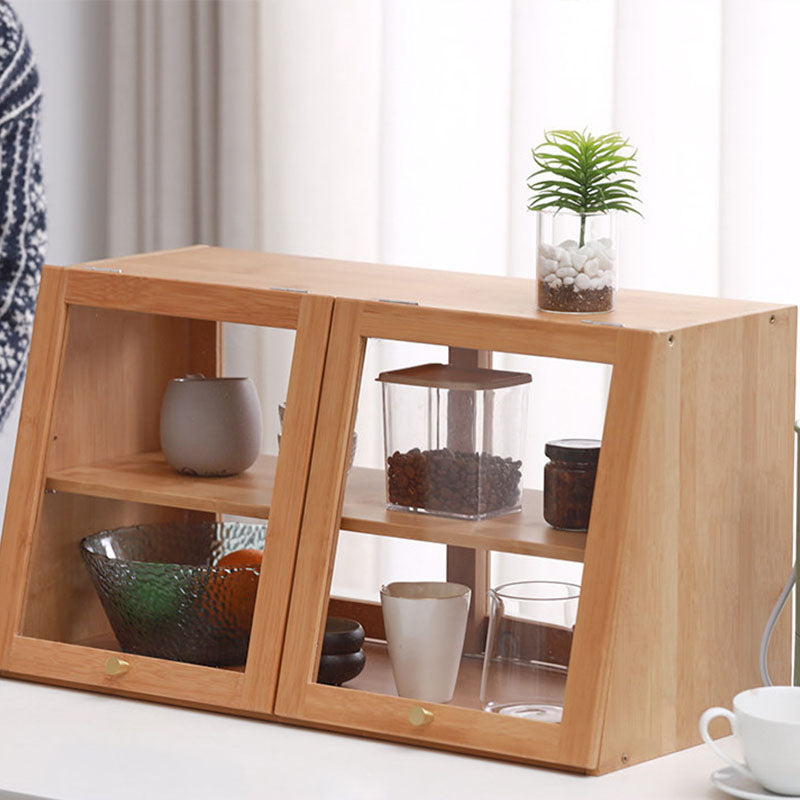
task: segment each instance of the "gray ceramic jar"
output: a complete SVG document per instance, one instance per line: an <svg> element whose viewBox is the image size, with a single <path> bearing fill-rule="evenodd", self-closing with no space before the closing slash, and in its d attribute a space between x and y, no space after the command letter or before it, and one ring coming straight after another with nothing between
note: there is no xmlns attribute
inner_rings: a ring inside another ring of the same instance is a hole
<svg viewBox="0 0 800 800"><path fill-rule="evenodd" d="M262 422L260 402L252 379L235 377L207 378L201 375L188 375L170 381L165 392L161 412L161 446L167 462L182 474L206 477L220 477L238 474L252 465L260 453L262 436Z"/></svg>

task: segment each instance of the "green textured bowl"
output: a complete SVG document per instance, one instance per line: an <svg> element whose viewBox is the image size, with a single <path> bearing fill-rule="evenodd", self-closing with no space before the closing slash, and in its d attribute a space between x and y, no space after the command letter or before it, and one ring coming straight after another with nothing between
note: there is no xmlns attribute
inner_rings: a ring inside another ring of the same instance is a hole
<svg viewBox="0 0 800 800"><path fill-rule="evenodd" d="M200 522L151 524L103 531L84 538L80 544L81 553L111 625L124 652L212 666L235 666L245 664L255 601L259 570L251 567L217 567L219 560L230 552L245 548L263 549L266 538L266 525Z"/></svg>

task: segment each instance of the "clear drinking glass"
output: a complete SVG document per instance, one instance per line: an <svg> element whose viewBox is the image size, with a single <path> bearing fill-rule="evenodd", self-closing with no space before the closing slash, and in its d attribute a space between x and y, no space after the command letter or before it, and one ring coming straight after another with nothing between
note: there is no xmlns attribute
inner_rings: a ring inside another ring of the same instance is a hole
<svg viewBox="0 0 800 800"><path fill-rule="evenodd" d="M574 584L549 581L528 581L505 584L489 591L490 602L489 623L481 686L481 702L486 711L554 723L561 722L573 630L577 614L580 587Z"/></svg>

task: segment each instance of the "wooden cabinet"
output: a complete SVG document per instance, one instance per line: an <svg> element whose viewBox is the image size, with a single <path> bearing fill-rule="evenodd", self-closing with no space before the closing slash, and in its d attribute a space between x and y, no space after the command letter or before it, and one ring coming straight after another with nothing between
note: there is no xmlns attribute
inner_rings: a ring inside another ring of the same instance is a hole
<svg viewBox="0 0 800 800"><path fill-rule="evenodd" d="M758 649L763 624L791 566L794 385L796 315L794 307L622 291L615 312L591 318L535 312L534 282L198 247L45 271L0 558L0 670L5 674L283 720L437 747L600 774L696 743L699 712L759 682ZM589 534L555 531L543 521L539 492L525 491L522 514L473 522L386 510L383 470L347 468L361 382L367 343L372 338L448 346L452 361L484 363L491 351L606 363L613 369ZM126 522L224 513L270 519L247 666L242 672L129 656L129 672L110 678L102 666L115 647L76 550L80 535ZM279 458L263 457L251 470L234 479L192 479L172 473L158 453L157 410L166 380L184 372L221 370L221 321L296 329L284 438ZM453 702L427 705L394 696L379 606L329 596L339 530L447 544L448 577L473 583L474 601L468 644ZM584 562L584 573L560 725L482 712L478 694L488 551ZM326 614L356 614L368 631L367 669L354 682L338 688L315 682ZM770 654L773 676L788 681L790 644L785 623ZM413 725L420 705L433 714Z"/></svg>

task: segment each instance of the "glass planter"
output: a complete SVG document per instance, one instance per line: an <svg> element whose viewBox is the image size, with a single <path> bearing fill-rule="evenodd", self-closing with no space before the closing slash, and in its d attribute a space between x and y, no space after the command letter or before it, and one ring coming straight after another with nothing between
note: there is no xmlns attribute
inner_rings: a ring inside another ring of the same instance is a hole
<svg viewBox="0 0 800 800"><path fill-rule="evenodd" d="M616 216L613 212L582 215L566 210L548 209L537 213L537 287L539 309L549 311L586 314L610 311L613 307L617 283Z"/></svg>

